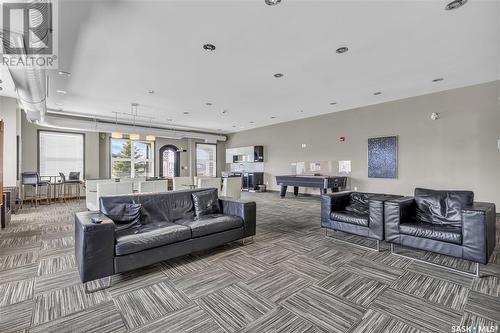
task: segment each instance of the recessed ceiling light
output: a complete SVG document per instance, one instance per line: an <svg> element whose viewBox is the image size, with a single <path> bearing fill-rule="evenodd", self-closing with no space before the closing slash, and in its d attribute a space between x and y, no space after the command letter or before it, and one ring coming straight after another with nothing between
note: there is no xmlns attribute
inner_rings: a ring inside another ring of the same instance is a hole
<svg viewBox="0 0 500 333"><path fill-rule="evenodd" d="M150 94L154 94L156 92L153 90L148 90L149 95Z"/></svg>
<svg viewBox="0 0 500 333"><path fill-rule="evenodd" d="M174 120L170 118L166 120L168 121L169 122L173 121Z"/></svg>
<svg viewBox="0 0 500 333"><path fill-rule="evenodd" d="M373 93L373 95L380 95L383 93L381 92L377 92Z"/></svg>
<svg viewBox="0 0 500 333"><path fill-rule="evenodd" d="M432 80L434 82L444 81L443 80L445 79L443 78L437 78Z"/></svg>
<svg viewBox="0 0 500 333"><path fill-rule="evenodd" d="M68 93L64 90L56 90L56 93L62 94L66 94Z"/></svg>
<svg viewBox="0 0 500 333"><path fill-rule="evenodd" d="M305 111L301 110L298 110L297 113L303 113Z"/></svg>
<svg viewBox="0 0 500 333"><path fill-rule="evenodd" d="M210 102L209 102L204 103L208 106L212 106L213 104Z"/></svg>
<svg viewBox="0 0 500 333"><path fill-rule="evenodd" d="M265 0L265 3L270 6L274 6L280 3L282 1L280 0Z"/></svg>
<svg viewBox="0 0 500 333"><path fill-rule="evenodd" d="M188 115L190 113L186 111L184 112L183 113L183 114Z"/></svg>
<svg viewBox="0 0 500 333"><path fill-rule="evenodd" d="M236 125L232 125L233 129L234 128L238 127Z"/></svg>
<svg viewBox="0 0 500 333"><path fill-rule="evenodd" d="M222 114L227 114L228 112L228 110L224 110L223 109Z"/></svg>
<svg viewBox="0 0 500 333"><path fill-rule="evenodd" d="M204 50L210 51L214 51L216 49L215 45L211 44L204 44L203 47Z"/></svg>
<svg viewBox="0 0 500 333"><path fill-rule="evenodd" d="M250 121L251 124L255 123L253 122L255 121Z"/></svg>
<svg viewBox="0 0 500 333"><path fill-rule="evenodd" d="M70 72L62 71L58 71L58 74L61 75L67 76L71 76L71 73Z"/></svg>
<svg viewBox="0 0 500 333"><path fill-rule="evenodd" d="M281 73L278 73L274 74L275 79L276 78L280 78L284 76L285 75Z"/></svg>
<svg viewBox="0 0 500 333"><path fill-rule="evenodd" d="M336 53L340 54L344 53L348 51L348 48L346 47L341 47L337 49L336 48Z"/></svg>
<svg viewBox="0 0 500 333"><path fill-rule="evenodd" d="M332 102L328 104L332 105L336 105L338 103L336 102Z"/></svg>
<svg viewBox="0 0 500 333"><path fill-rule="evenodd" d="M64 103L55 103L55 105L60 106L64 106Z"/></svg>
<svg viewBox="0 0 500 333"><path fill-rule="evenodd" d="M445 10L453 10L458 8L466 4L467 2L467 0L454 0L446 5Z"/></svg>
<svg viewBox="0 0 500 333"><path fill-rule="evenodd" d="M277 118L274 116L269 117L272 119L273 119Z"/></svg>

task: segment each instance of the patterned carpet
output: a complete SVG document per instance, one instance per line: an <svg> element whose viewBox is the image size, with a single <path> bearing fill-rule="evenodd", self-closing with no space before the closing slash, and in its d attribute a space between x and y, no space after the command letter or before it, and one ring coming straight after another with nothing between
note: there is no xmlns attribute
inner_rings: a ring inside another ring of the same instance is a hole
<svg viewBox="0 0 500 333"><path fill-rule="evenodd" d="M73 213L84 209L84 202L58 203L36 209L28 207L15 216L7 229L0 231L0 332L273 332L451 332L451 325L500 325L500 246L488 265L481 267L483 278L475 279L390 254L388 250L378 253L325 238L319 222L319 198L305 197L280 199L276 192L244 195L257 202L258 226L254 243L243 245L235 243L211 251L164 262L132 272L113 276L112 288L86 295L79 280L75 264ZM432 261L466 269L471 268L470 263L452 258L416 251L406 251ZM369 240L341 234L337 236L367 245Z"/></svg>

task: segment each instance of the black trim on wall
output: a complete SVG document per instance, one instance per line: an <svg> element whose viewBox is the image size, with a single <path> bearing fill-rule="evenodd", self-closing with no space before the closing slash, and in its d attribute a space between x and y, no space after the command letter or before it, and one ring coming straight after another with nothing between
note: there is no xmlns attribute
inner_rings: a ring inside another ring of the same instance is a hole
<svg viewBox="0 0 500 333"><path fill-rule="evenodd" d="M83 137L83 172L82 179L86 179L86 134L84 133L76 132L64 131L60 131L46 130L38 129L37 132L37 172L40 172L40 151L39 153L40 145L40 133L43 132L59 133L68 134L75 134L82 135Z"/></svg>
<svg viewBox="0 0 500 333"><path fill-rule="evenodd" d="M158 158L159 160L159 175L160 177L164 177L163 172L163 153L168 150L174 151L175 153L174 170L174 176L179 178L180 174L180 152L178 148L174 145L167 144L167 145L162 146L159 150Z"/></svg>

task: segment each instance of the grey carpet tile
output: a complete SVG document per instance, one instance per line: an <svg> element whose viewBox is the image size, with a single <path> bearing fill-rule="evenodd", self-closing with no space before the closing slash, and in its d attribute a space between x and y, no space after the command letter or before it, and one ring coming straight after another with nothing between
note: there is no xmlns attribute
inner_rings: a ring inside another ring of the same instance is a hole
<svg viewBox="0 0 500 333"><path fill-rule="evenodd" d="M23 237L12 237L8 238L0 239L0 250L3 250L5 248L17 248L15 249L26 247L31 247L36 245L40 245L40 241L39 241L37 236L27 236Z"/></svg>
<svg viewBox="0 0 500 333"><path fill-rule="evenodd" d="M197 271L187 276L180 277L172 280L172 283L180 290L186 294L189 298L193 300L206 295L237 282L238 278L228 271L223 269L216 268L216 269Z"/></svg>
<svg viewBox="0 0 500 333"><path fill-rule="evenodd" d="M0 256L3 257L24 253L35 252L39 253L38 252L40 249L41 244L36 244L32 246L28 246L20 248L4 248L0 249Z"/></svg>
<svg viewBox="0 0 500 333"><path fill-rule="evenodd" d="M31 328L29 333L42 333L46 332L57 333L97 333L114 332L118 333L127 331L126 329L120 313L112 301L108 301L86 310L81 311Z"/></svg>
<svg viewBox="0 0 500 333"><path fill-rule="evenodd" d="M244 333L264 333L268 332L277 333L321 333L323 330L301 318L281 307L280 307L275 310L251 323L239 332Z"/></svg>
<svg viewBox="0 0 500 333"><path fill-rule="evenodd" d="M0 283L5 283L24 279L28 279L36 276L38 271L38 264L34 262L34 264L22 266L17 268L13 268L4 270L0 270Z"/></svg>
<svg viewBox="0 0 500 333"><path fill-rule="evenodd" d="M366 309L356 304L341 298L328 291L315 286L312 286L298 293L284 301L282 304L286 309L328 332L337 332L339 333L347 331L351 326L358 322L366 311Z"/></svg>
<svg viewBox="0 0 500 333"><path fill-rule="evenodd" d="M314 246L305 242L298 240L294 238L288 238L277 242L276 245L301 254L303 254L309 252L314 249Z"/></svg>
<svg viewBox="0 0 500 333"><path fill-rule="evenodd" d="M248 286L273 302L278 303L290 296L309 286L312 282L303 278L298 275L286 270L280 268L276 268L257 275L245 282Z"/></svg>
<svg viewBox="0 0 500 333"><path fill-rule="evenodd" d="M197 302L201 308L211 315L220 326L227 332L231 333L236 332L251 322L256 320L276 307L275 304L251 290L243 284L239 283L219 290L204 297L200 298Z"/></svg>
<svg viewBox="0 0 500 333"><path fill-rule="evenodd" d="M113 299L117 307L123 315L124 322L128 329L135 328L145 324L166 314L187 306L191 302L189 298L168 282L161 282L129 293L118 296Z"/></svg>
<svg viewBox="0 0 500 333"><path fill-rule="evenodd" d="M272 265L277 264L290 258L298 254L293 251L287 249L278 245L273 245L267 247L256 249L255 251L249 252L249 256L250 255L259 260L268 264Z"/></svg>
<svg viewBox="0 0 500 333"><path fill-rule="evenodd" d="M328 265L304 255L300 255L291 258L277 265L282 268L286 269L307 279L314 281L318 281L324 278L334 271L334 269L332 266Z"/></svg>
<svg viewBox="0 0 500 333"><path fill-rule="evenodd" d="M423 259L440 265L445 266L451 267L470 272L474 272L475 268L475 263L459 258L452 257L434 253L430 252L427 252Z"/></svg>
<svg viewBox="0 0 500 333"><path fill-rule="evenodd" d="M500 297L500 277L492 275L488 275L484 274L480 279L473 279L472 290L493 296Z"/></svg>
<svg viewBox="0 0 500 333"><path fill-rule="evenodd" d="M500 323L500 298L483 294L475 291L470 291L465 308L466 311L479 316L495 322Z"/></svg>
<svg viewBox="0 0 500 333"><path fill-rule="evenodd" d="M423 333L425 332L406 324L387 314L369 309L365 314L360 322L349 330L348 333L363 333L367 332L374 333Z"/></svg>
<svg viewBox="0 0 500 333"><path fill-rule="evenodd" d="M448 281L457 284L461 285L467 288L470 288L473 282L474 278L463 274L458 274L448 269L416 261L412 261L412 263L406 268L410 271Z"/></svg>
<svg viewBox="0 0 500 333"><path fill-rule="evenodd" d="M325 237L325 241L326 241L325 245L329 248L343 253L350 254L358 256L364 256L371 250L367 249L364 249L354 245L345 242L339 241L334 238L329 236L330 237ZM348 240L350 237L346 237L340 236L337 238L344 240ZM318 233L325 233L324 228ZM345 235L344 233L340 235Z"/></svg>
<svg viewBox="0 0 500 333"><path fill-rule="evenodd" d="M127 272L113 275L111 287L107 289L108 293L113 297L131 292L166 280L168 280L159 265L153 265Z"/></svg>
<svg viewBox="0 0 500 333"><path fill-rule="evenodd" d="M490 333L495 333L499 332L500 328L500 324L498 321L494 321L484 318L472 313L465 311L461 321L460 326L471 327L476 327L476 333L480 332L479 328L481 327L484 332ZM488 328L487 330L483 328Z"/></svg>
<svg viewBox="0 0 500 333"><path fill-rule="evenodd" d="M36 295L53 291L64 288L81 283L80 281L78 272L76 268L72 269L47 275L37 276L35 280L35 286L34 291Z"/></svg>
<svg viewBox="0 0 500 333"><path fill-rule="evenodd" d="M326 247L321 247L307 253L306 256L324 263L331 266L339 266L350 260L358 258L353 254L346 253L332 248Z"/></svg>
<svg viewBox="0 0 500 333"><path fill-rule="evenodd" d="M347 262L343 267L348 270L359 275L368 277L369 278L377 280L383 283L389 284L398 278L402 275L404 271L400 269L377 262L372 261L365 259L358 258L358 259Z"/></svg>
<svg viewBox="0 0 500 333"><path fill-rule="evenodd" d="M234 256L222 262L221 265L228 271L240 279L248 279L256 275L269 270L273 267L272 266L254 258L246 254L242 254L240 255Z"/></svg>
<svg viewBox="0 0 500 333"><path fill-rule="evenodd" d="M14 268L18 268L23 266L30 265L37 263L39 258L37 252L33 251L28 251L30 252L25 252L14 254L3 256L0 257L0 270L5 270Z"/></svg>
<svg viewBox="0 0 500 333"><path fill-rule="evenodd" d="M54 257L59 256L66 256L71 255L75 252L73 247L64 247L62 248L57 248L42 250L39 251L39 254L40 258Z"/></svg>
<svg viewBox="0 0 500 333"><path fill-rule="evenodd" d="M399 320L411 326L432 332L443 332L450 333L451 327L454 323L459 323L461 319L461 315L453 310L428 302L421 298L404 293L400 291L389 288L379 295L375 301L370 305L370 308L386 313L395 317Z"/></svg>
<svg viewBox="0 0 500 333"><path fill-rule="evenodd" d="M34 277L29 279L19 280L0 284L0 307L22 302L33 298L34 288Z"/></svg>
<svg viewBox="0 0 500 333"><path fill-rule="evenodd" d="M135 329L129 332L138 333L162 333L166 332L173 333L224 333L224 330L216 323L214 319L203 310L196 304L191 304L191 305L161 317Z"/></svg>
<svg viewBox="0 0 500 333"><path fill-rule="evenodd" d="M430 302L438 304L452 309L461 312L465 304L469 290L461 285L413 272L406 272L396 281L390 286L393 288L415 296L420 297Z"/></svg>
<svg viewBox="0 0 500 333"><path fill-rule="evenodd" d="M63 237L51 239L48 239L42 240L41 245L41 250L57 249L62 248L73 247L74 245L74 239L73 235L68 237Z"/></svg>
<svg viewBox="0 0 500 333"><path fill-rule="evenodd" d="M414 262L413 260L398 256L395 256L390 253L390 251L381 251L379 252L375 251L371 251L363 258L373 261L379 262L389 266L402 269L407 268L410 264Z"/></svg>
<svg viewBox="0 0 500 333"><path fill-rule="evenodd" d="M4 333L15 332L30 327L30 324L33 311L33 300L29 300L19 303L18 303L4 307L0 307L0 332Z"/></svg>
<svg viewBox="0 0 500 333"><path fill-rule="evenodd" d="M342 268L339 268L333 273L322 280L316 285L329 291L336 295L344 298L355 303L366 307L382 292L388 287L388 285L366 277L355 274Z"/></svg>
<svg viewBox="0 0 500 333"><path fill-rule="evenodd" d="M76 260L74 254L69 254L69 255L49 257L41 259L39 266L38 275L43 275L52 274L72 269L76 267Z"/></svg>
<svg viewBox="0 0 500 333"><path fill-rule="evenodd" d="M163 273L170 278L174 278L182 276L195 271L208 268L209 264L204 260L200 258L190 255L177 258L165 261L159 264Z"/></svg>
<svg viewBox="0 0 500 333"><path fill-rule="evenodd" d="M35 304L33 316L33 325L37 325L66 316L82 310L87 309L100 303L108 301L109 297L106 291L97 291L93 293L86 293L82 284L60 289L39 295L35 297Z"/></svg>

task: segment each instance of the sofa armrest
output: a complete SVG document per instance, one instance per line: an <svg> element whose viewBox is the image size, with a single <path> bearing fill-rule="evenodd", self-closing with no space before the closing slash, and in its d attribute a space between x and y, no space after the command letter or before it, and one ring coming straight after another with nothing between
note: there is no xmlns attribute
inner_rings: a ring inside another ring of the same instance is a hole
<svg viewBox="0 0 500 333"><path fill-rule="evenodd" d="M244 227L245 237L255 236L256 232L256 203L254 202L231 198L226 197L222 197L218 199L220 200L223 214L226 215L237 216L242 218L244 223Z"/></svg>
<svg viewBox="0 0 500 333"><path fill-rule="evenodd" d="M330 219L330 213L333 211L339 211L344 210L349 203L350 197L351 192L339 192L341 193L323 194L321 196L321 223L322 227L328 227Z"/></svg>
<svg viewBox="0 0 500 333"><path fill-rule="evenodd" d="M415 201L413 197L399 197L401 198L396 198L385 201L384 206L384 210L385 240L388 242L399 243L399 227L400 223L415 214L415 207L416 209Z"/></svg>
<svg viewBox="0 0 500 333"><path fill-rule="evenodd" d="M113 275L114 269L115 223L99 212L88 212L80 212L75 214L75 254L79 272L82 283ZM104 221L99 224L92 223L91 217L98 217Z"/></svg>
<svg viewBox="0 0 500 333"><path fill-rule="evenodd" d="M496 206L492 203L474 202L472 206L467 206L462 209L462 233L463 239L462 244L464 248L463 251L463 258L472 261L487 264L490 256L491 255L496 244Z"/></svg>

